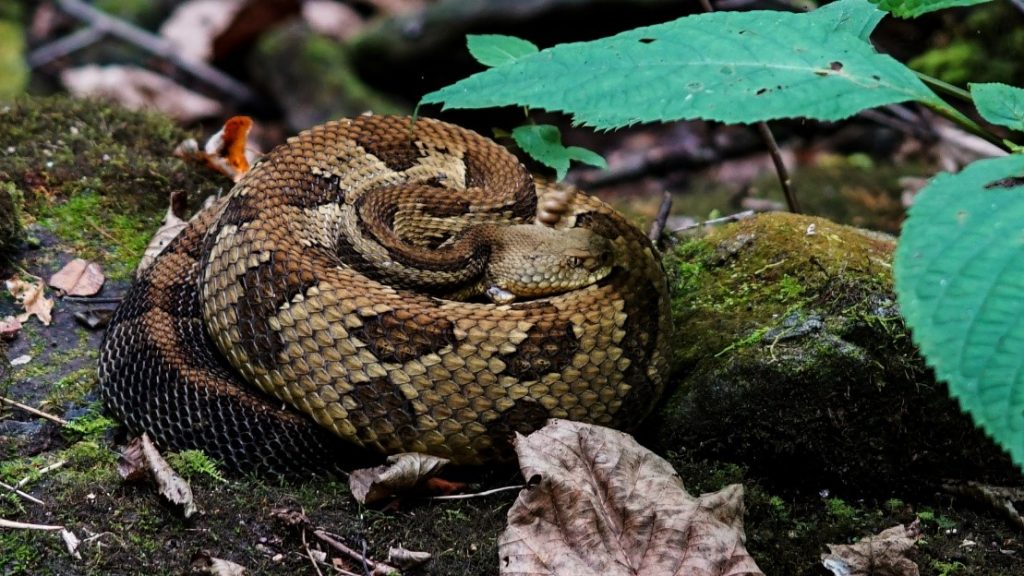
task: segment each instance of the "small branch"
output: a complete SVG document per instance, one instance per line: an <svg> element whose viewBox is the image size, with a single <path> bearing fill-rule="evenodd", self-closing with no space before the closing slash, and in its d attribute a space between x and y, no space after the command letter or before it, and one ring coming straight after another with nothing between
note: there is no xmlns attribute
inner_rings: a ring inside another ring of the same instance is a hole
<svg viewBox="0 0 1024 576"><path fill-rule="evenodd" d="M2 396L0 396L0 405L7 404L39 417L49 420L61 426L66 426L69 422L61 418L13 400Z"/></svg>
<svg viewBox="0 0 1024 576"><path fill-rule="evenodd" d="M13 493L22 498L38 505L45 506L45 502L37 498L18 489L17 486L13 486L0 481L0 488L6 490L10 493Z"/></svg>
<svg viewBox="0 0 1024 576"><path fill-rule="evenodd" d="M750 210L718 218L704 221L692 224L671 230L672 233L678 233L701 227L711 226L721 224L744 220L753 217L756 211Z"/></svg>
<svg viewBox="0 0 1024 576"><path fill-rule="evenodd" d="M303 547L306 554L318 576L324 576L320 569L317 561L313 556L311 549L309 548L306 536L306 530L302 528L301 534L301 538Z"/></svg>
<svg viewBox="0 0 1024 576"><path fill-rule="evenodd" d="M66 460L62 460L44 467L37 471L36 475L31 475L27 476L14 485L16 488L20 488L24 486L34 479L59 468L66 464Z"/></svg>
<svg viewBox="0 0 1024 576"><path fill-rule="evenodd" d="M29 66L34 69L44 66L55 60L62 58L82 49L92 45L106 37L106 31L97 27L87 27L39 47L31 52L26 59Z"/></svg>
<svg viewBox="0 0 1024 576"><path fill-rule="evenodd" d="M758 129L768 149L774 165L790 211L798 214L802 212L794 190L792 186L792 182L784 163L779 148L769 127L766 122L758 122Z"/></svg>
<svg viewBox="0 0 1024 576"><path fill-rule="evenodd" d="M525 488L525 485L515 485L513 486L509 486L501 487L477 493L469 494L446 495L430 497L430 500L452 500L467 499L487 496L505 491L518 490Z"/></svg>
<svg viewBox="0 0 1024 576"><path fill-rule="evenodd" d="M52 531L57 531L65 529L65 526L45 525L35 524L18 522L0 518L0 528L22 529Z"/></svg>
<svg viewBox="0 0 1024 576"><path fill-rule="evenodd" d="M333 537L324 530L317 529L313 532L316 537L330 546L353 560L361 562L372 570L371 574L374 576L380 575L382 576L391 572L398 572L397 569L381 562L371 560L361 553L347 546Z"/></svg>
<svg viewBox="0 0 1024 576"><path fill-rule="evenodd" d="M49 45L38 49L29 57L46 64L45 57L57 54L61 57L72 52L60 53L58 49L66 50L89 39L90 35L110 35L140 48L175 65L179 69L217 89L221 92L242 102L251 102L256 100L255 94L244 84L204 62L183 58L172 43L143 29L109 15L80 0L57 0L60 9L71 16L87 24L94 32L84 33L77 39L63 39L56 42L65 42L64 47ZM46 48L48 52L38 53Z"/></svg>
<svg viewBox="0 0 1024 576"><path fill-rule="evenodd" d="M656 218L652 223L648 235L651 241L657 245L660 239L667 222L671 210L672 202L672 194L667 190L663 192L662 198Z"/></svg>

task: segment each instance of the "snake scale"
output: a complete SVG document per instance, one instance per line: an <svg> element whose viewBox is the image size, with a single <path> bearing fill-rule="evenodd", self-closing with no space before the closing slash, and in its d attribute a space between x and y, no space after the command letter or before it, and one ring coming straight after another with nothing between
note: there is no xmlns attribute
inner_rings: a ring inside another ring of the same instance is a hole
<svg viewBox="0 0 1024 576"><path fill-rule="evenodd" d="M135 433L148 432L157 443L174 450L200 448L232 469L294 475L327 467L353 445L384 453L418 450L469 465L507 457L514 432L529 433L554 416L629 429L649 412L665 385L671 328L666 277L650 240L607 204L574 190L553 227L536 223L539 204L568 188L537 180L503 147L469 130L427 118L365 116L335 121L302 132L260 159L224 198L198 214L138 278L113 316L102 346L99 365L101 395L107 407Z"/></svg>

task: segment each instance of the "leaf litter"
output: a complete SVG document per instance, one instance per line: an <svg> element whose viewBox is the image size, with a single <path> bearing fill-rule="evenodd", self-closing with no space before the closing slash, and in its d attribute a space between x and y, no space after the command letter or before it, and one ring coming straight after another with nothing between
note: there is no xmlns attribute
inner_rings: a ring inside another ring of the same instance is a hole
<svg viewBox="0 0 1024 576"><path fill-rule="evenodd" d="M670 463L638 444L630 435L606 428L558 419L528 436L518 436L514 444L522 473L529 483L510 510L506 529L499 539L500 574L509 575L573 574L582 576L671 575L702 576L764 576L743 544L743 486L731 484L720 491L695 497L688 494Z"/></svg>

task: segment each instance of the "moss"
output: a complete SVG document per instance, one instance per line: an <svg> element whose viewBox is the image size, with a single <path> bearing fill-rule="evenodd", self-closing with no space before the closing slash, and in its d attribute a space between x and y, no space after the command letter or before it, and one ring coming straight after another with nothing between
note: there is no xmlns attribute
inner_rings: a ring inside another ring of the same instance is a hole
<svg viewBox="0 0 1024 576"><path fill-rule="evenodd" d="M188 136L164 116L130 111L93 102L54 97L21 100L0 110L0 150L0 181L12 185L23 199L23 219L25 224L38 223L67 239L82 256L95 259L103 265L109 278L127 279L148 239L157 228L167 207L168 195L173 190L185 190L195 202L230 185L228 181L187 164L171 155L177 144Z"/></svg>
<svg viewBox="0 0 1024 576"><path fill-rule="evenodd" d="M199 450L186 450L167 455L167 462L175 471L188 480L200 476L204 476L221 483L227 483L219 468L220 464Z"/></svg>
<svg viewBox="0 0 1024 576"><path fill-rule="evenodd" d="M0 260L7 258L14 250L23 233L19 215L19 208L16 198L18 194L17 190L12 183L0 181Z"/></svg>

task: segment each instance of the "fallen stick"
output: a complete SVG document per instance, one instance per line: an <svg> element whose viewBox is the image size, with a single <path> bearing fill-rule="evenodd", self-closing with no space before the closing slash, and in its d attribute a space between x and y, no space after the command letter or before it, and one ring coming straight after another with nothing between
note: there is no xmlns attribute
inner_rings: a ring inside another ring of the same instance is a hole
<svg viewBox="0 0 1024 576"><path fill-rule="evenodd" d="M17 486L13 486L0 481L0 488L4 489L11 493L13 493L24 499L39 505L45 506L45 502L36 498L29 494L19 490Z"/></svg>
<svg viewBox="0 0 1024 576"><path fill-rule="evenodd" d="M37 416L51 421L61 426L66 426L68 421L56 416L8 398L0 396L0 405L7 404Z"/></svg>
<svg viewBox="0 0 1024 576"><path fill-rule="evenodd" d="M381 562L371 560L364 555L349 547L336 539L323 530L318 529L313 532L316 537L330 546L353 560L361 562L371 569L370 576L382 576L391 573L399 573L398 569Z"/></svg>
<svg viewBox="0 0 1024 576"><path fill-rule="evenodd" d="M55 531L64 530L65 526L45 525L19 522L0 518L0 528L23 529L49 531Z"/></svg>

